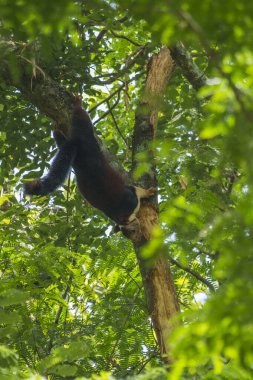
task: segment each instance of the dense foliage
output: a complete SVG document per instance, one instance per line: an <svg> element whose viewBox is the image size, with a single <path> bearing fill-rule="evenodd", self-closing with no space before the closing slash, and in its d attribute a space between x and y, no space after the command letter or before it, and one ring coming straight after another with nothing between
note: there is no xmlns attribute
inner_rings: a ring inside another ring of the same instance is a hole
<svg viewBox="0 0 253 380"><path fill-rule="evenodd" d="M154 232L154 238L143 250L143 256L149 259L161 253L166 254L171 265L182 312L183 323L170 339L174 360L172 372L167 373L160 358L153 329L147 311L144 291L136 258L131 243L121 236L113 234L110 221L81 200L72 178L52 196L29 200L22 197L22 181L43 174L55 152L55 146L50 134L53 124L7 82L0 83L0 226L0 343L0 379L38 378L59 379L91 378L112 379L110 373L116 378L167 379L249 379L253 377L253 343L252 339L253 285L252 245L253 237L253 160L252 113L253 91L253 3L245 0L239 2L195 1L89 1L14 1L0 0L0 23L1 41L13 40L20 45L20 56L30 65L32 86L34 64L73 93L82 93L95 124L97 133L126 169L131 165L131 140L135 111L145 79L147 59L163 44L172 47L181 40L207 79L206 85L197 92L177 66L169 83L160 114L157 137L154 144L160 207L160 224ZM145 170L148 158L143 155L140 167Z"/></svg>

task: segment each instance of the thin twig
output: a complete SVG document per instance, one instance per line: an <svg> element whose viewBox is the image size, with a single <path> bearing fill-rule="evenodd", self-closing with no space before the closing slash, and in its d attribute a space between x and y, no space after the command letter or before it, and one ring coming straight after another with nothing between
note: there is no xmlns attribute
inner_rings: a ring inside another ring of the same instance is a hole
<svg viewBox="0 0 253 380"><path fill-rule="evenodd" d="M91 108L88 112L91 113L100 106L105 103L106 103L114 96L118 93L122 92L121 91L125 86L139 78L139 76L143 75L146 72L142 71L141 72L132 78L128 79L128 80L123 82L119 87L104 99Z"/></svg>
<svg viewBox="0 0 253 380"><path fill-rule="evenodd" d="M204 278L204 277L194 270L188 267L183 265L174 259L170 256L168 256L169 259L171 263L175 265L179 268L192 275L207 286L212 293L213 291L214 293L215 289L211 282Z"/></svg>
<svg viewBox="0 0 253 380"><path fill-rule="evenodd" d="M107 111L103 113L103 115L93 122L94 125L101 121L103 119L118 105L120 98L119 94L118 93L118 97L116 101L111 107L111 108L107 110Z"/></svg>
<svg viewBox="0 0 253 380"><path fill-rule="evenodd" d="M140 374L146 366L153 358L158 356L158 352L155 353L155 352L151 354L142 364L140 368L137 373Z"/></svg>
<svg viewBox="0 0 253 380"><path fill-rule="evenodd" d="M113 75L108 80L102 81L98 84L104 85L113 83L116 80L124 75L128 70L132 68L136 62L137 58L138 60L139 55L141 55L146 48L148 44L146 44L144 45L139 47L134 51L127 57L126 57L124 66L119 72L110 74ZM136 74L135 78L137 76Z"/></svg>
<svg viewBox="0 0 253 380"><path fill-rule="evenodd" d="M209 258L213 260L217 260L219 255L219 254L218 250L216 253L211 253L201 249L201 248L196 247L198 251L195 256L196 257L202 254L209 257Z"/></svg>
<svg viewBox="0 0 253 380"><path fill-rule="evenodd" d="M102 29L96 38L96 41L98 44L107 32L107 29Z"/></svg>
<svg viewBox="0 0 253 380"><path fill-rule="evenodd" d="M96 39L96 42L100 42L103 37L103 36L109 31L105 28L101 30ZM128 16L123 16L123 17L117 20L117 22L121 23L125 22L128 18Z"/></svg>
<svg viewBox="0 0 253 380"><path fill-rule="evenodd" d="M107 105L108 105L109 112L112 118L116 129L126 145L129 150L131 148L129 147L127 142L118 125L113 112L112 113L112 109L111 109L109 101L107 101Z"/></svg>
<svg viewBox="0 0 253 380"><path fill-rule="evenodd" d="M134 41L128 37L124 35L121 35L116 33L112 30L110 30L113 36L117 38L124 39L136 46L141 47L142 45Z"/></svg>
<svg viewBox="0 0 253 380"><path fill-rule="evenodd" d="M98 103L88 111L90 113L96 109L101 105L108 102L111 98L117 94L119 94L122 89L124 88L125 84L124 82L120 87L119 87L106 98L102 100L102 101Z"/></svg>

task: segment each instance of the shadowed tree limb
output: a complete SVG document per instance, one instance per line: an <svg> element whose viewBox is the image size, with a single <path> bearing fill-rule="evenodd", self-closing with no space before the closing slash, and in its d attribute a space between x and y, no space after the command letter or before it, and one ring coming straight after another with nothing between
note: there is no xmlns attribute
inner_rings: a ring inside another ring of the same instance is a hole
<svg viewBox="0 0 253 380"><path fill-rule="evenodd" d="M198 66L194 61L189 53L181 42L179 42L172 48L171 49L171 53L173 58L175 62L181 69L183 74L192 85L195 90L199 90L202 87L207 84L207 79L206 75L202 72Z"/></svg>

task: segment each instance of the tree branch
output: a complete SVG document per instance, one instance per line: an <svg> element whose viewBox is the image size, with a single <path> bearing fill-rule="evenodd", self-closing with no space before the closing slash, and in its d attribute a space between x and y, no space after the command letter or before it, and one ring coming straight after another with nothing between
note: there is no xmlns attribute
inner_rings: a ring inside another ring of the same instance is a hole
<svg viewBox="0 0 253 380"><path fill-rule="evenodd" d="M89 113L91 113L100 106L105 103L106 103L113 97L117 94L119 94L125 86L125 83L124 83L114 91L107 97L100 102L98 103L93 107L89 110Z"/></svg>
<svg viewBox="0 0 253 380"><path fill-rule="evenodd" d="M212 293L213 291L214 293L215 289L211 282L210 282L202 276L199 273L192 269L186 266L185 266L177 261L175 259L168 255L168 257L171 263L175 265L179 268L192 275L207 286Z"/></svg>
<svg viewBox="0 0 253 380"><path fill-rule="evenodd" d="M20 51L24 47L8 41L0 41L0 53L2 56L0 63L0 80L7 84L15 87L21 92L24 97L34 105L43 113L54 121L59 129L61 129L67 136L70 127L73 108L73 104L74 98L73 94L66 90L66 88L59 84L51 78L43 71L43 76L41 70L37 70L35 75L33 69L35 68L28 62L20 57ZM115 167L122 175L126 179L128 178L128 174L113 155L109 152L103 143L97 138L101 148L113 167Z"/></svg>
<svg viewBox="0 0 253 380"><path fill-rule="evenodd" d="M195 90L199 90L202 87L207 84L207 79L206 75L202 72L194 61L189 53L181 42L179 42L172 48L171 49L171 53L173 58L175 62L181 69L183 74L192 85Z"/></svg>
<svg viewBox="0 0 253 380"><path fill-rule="evenodd" d="M141 47L142 45L136 42L124 35L120 35L116 33L112 30L110 30L112 34L114 37L127 40L127 41L136 46Z"/></svg>
<svg viewBox="0 0 253 380"><path fill-rule="evenodd" d="M120 96L118 92L118 97L117 99L112 106L97 119L95 120L93 124L95 125L96 124L106 117L106 116L110 114L113 109L118 105L120 98Z"/></svg>
<svg viewBox="0 0 253 380"><path fill-rule="evenodd" d="M109 101L107 101L108 108L110 112L110 114L112 118L116 129L118 133L124 142L127 148L130 149L125 138L120 129L115 118L112 108L110 105Z"/></svg>
<svg viewBox="0 0 253 380"><path fill-rule="evenodd" d="M126 73L128 72L128 70L132 68L141 54L143 54L148 44L139 47L134 51L127 57L126 56L125 62L122 69L121 69L117 72L112 73L105 76L109 76L109 79L98 82L100 83L95 83L101 85L106 85L111 84ZM136 78L138 75L135 76L135 77ZM98 77L93 78L94 79Z"/></svg>

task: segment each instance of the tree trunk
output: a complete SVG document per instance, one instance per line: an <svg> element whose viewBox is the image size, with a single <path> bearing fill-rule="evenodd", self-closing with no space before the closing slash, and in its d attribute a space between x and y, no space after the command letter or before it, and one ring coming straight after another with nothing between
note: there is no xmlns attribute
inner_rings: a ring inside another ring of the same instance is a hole
<svg viewBox="0 0 253 380"><path fill-rule="evenodd" d="M152 237L152 229L158 222L158 208L157 199L152 200L145 200L142 204L138 216L140 224L139 233L135 233L132 237L137 255L146 295L148 308L156 334L161 354L166 363L171 363L169 344L169 337L174 327L175 323L172 319L179 313L179 306L171 273L168 261L164 256L158 253L158 258L153 262L152 266L145 260L141 257L141 247L147 243ZM173 61L169 49L163 47L158 54L153 56L148 65L147 70L147 77L143 94L136 112L134 132L133 135L133 163L132 167L133 171L138 167L138 153L142 152L146 152L151 163L150 170L142 176L138 183L145 188L157 186L155 168L153 164L153 153L150 148L150 144L156 135L158 112L162 101L165 88L174 68Z"/></svg>

